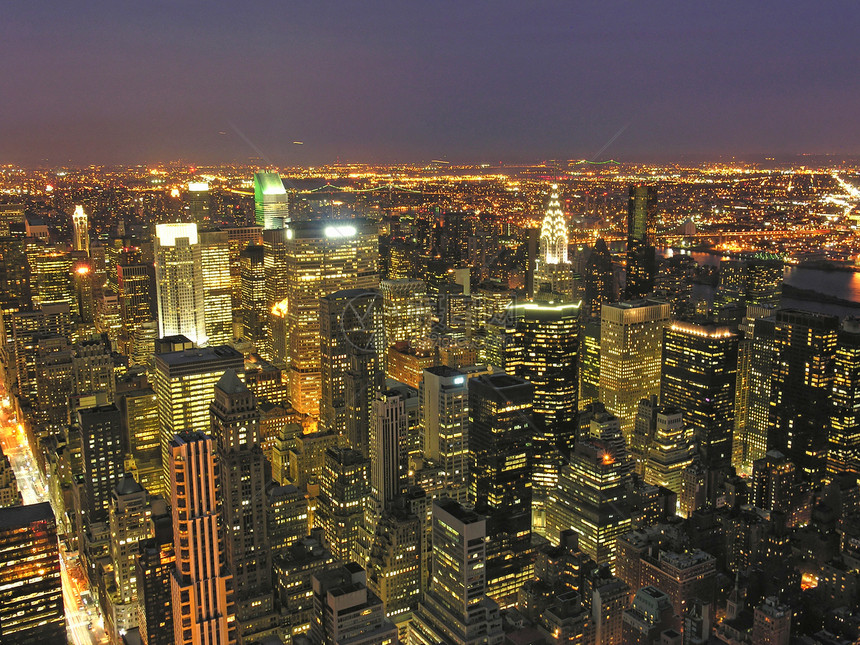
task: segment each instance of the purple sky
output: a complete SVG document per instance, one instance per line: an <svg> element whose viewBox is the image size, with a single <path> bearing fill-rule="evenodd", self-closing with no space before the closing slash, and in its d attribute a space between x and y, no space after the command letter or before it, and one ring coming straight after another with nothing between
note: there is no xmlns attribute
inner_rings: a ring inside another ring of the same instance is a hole
<svg viewBox="0 0 860 645"><path fill-rule="evenodd" d="M192 162L243 161L259 153L275 164L311 164L332 161L430 160L510 162L558 158L593 158L620 129L628 126L599 157L623 160L803 152L860 154L860 39L860 4L856 0L757 2L538 2L411 0L392 2L187 2L38 2L8 0L0 11L0 163L45 164L114 163L182 159Z"/></svg>

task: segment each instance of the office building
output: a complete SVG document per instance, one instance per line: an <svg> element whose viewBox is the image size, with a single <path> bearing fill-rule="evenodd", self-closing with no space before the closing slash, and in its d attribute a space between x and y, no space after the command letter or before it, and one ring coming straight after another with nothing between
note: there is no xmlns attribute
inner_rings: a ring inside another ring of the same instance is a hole
<svg viewBox="0 0 860 645"><path fill-rule="evenodd" d="M534 292L543 291L559 294L568 301L575 297L572 265L568 260L568 234L567 221L561 208L557 184L552 184L547 208L540 231L538 255L534 272Z"/></svg>
<svg viewBox="0 0 860 645"><path fill-rule="evenodd" d="M191 181L187 185L187 190L185 193L184 216L183 221L194 223L200 226L210 223L210 191L208 182Z"/></svg>
<svg viewBox="0 0 860 645"><path fill-rule="evenodd" d="M232 310L238 310L241 306L241 254L248 247L262 244L262 228L258 226L242 226L238 227L224 227L228 235L232 297Z"/></svg>
<svg viewBox="0 0 860 645"><path fill-rule="evenodd" d="M319 411L321 388L319 298L344 289L375 289L378 284L378 240L375 226L364 220L356 220L303 222L291 224L286 233L285 252L286 263L285 282L284 330L286 342L286 358L291 404L300 413L317 415Z"/></svg>
<svg viewBox="0 0 860 645"><path fill-rule="evenodd" d="M644 298L653 292L656 272L656 241L657 195L655 187L643 185L630 186L629 193L627 228L626 275L625 299L629 301Z"/></svg>
<svg viewBox="0 0 860 645"><path fill-rule="evenodd" d="M588 315L599 319L603 304L608 304L615 301L615 280L611 254L603 238L598 238L595 243L585 267L584 281L585 285L585 304Z"/></svg>
<svg viewBox="0 0 860 645"><path fill-rule="evenodd" d="M264 248L260 245L250 245L240 253L240 283L241 287L240 304L243 326L243 339L253 345L258 351L264 347L268 337L268 322L269 312L266 306L266 276L264 260Z"/></svg>
<svg viewBox="0 0 860 645"><path fill-rule="evenodd" d="M546 501L549 494L557 485L561 451L568 451L572 448L576 434L576 417L578 410L580 320L580 303L546 300L511 304L508 308L508 315L514 322L514 333L505 352L509 355L504 370L527 380L534 385L532 438L533 460L532 474L533 482L533 528L543 535L545 525Z"/></svg>
<svg viewBox="0 0 860 645"><path fill-rule="evenodd" d="M668 303L648 300L638 300L603 305L601 318L600 365L600 400L608 410L620 418L624 437L628 439L632 431L639 400L660 392L660 383L663 329L670 324L671 308Z"/></svg>
<svg viewBox="0 0 860 645"><path fill-rule="evenodd" d="M408 438L409 422L404 394L397 390L385 390L377 393L372 404L372 424L370 430L370 479L371 495L381 510L389 508L396 498L405 491L407 481L408 461Z"/></svg>
<svg viewBox="0 0 860 645"><path fill-rule="evenodd" d="M205 332L206 342L210 345L221 345L233 341L232 300L232 289L230 273L229 241L227 231L217 231L199 232Z"/></svg>
<svg viewBox="0 0 860 645"><path fill-rule="evenodd" d="M81 205L76 205L72 216L73 230L73 250L81 252L88 256L90 251L90 246L88 218Z"/></svg>
<svg viewBox="0 0 860 645"><path fill-rule="evenodd" d="M381 280L379 288L382 298L382 308L384 328L385 348L399 342L408 342L413 343L428 336L432 322L432 308L424 281L408 279Z"/></svg>
<svg viewBox="0 0 860 645"><path fill-rule="evenodd" d="M788 645L791 639L791 618L792 612L789 606L780 604L776 597L768 597L762 604L755 609L752 636L752 642L758 645Z"/></svg>
<svg viewBox="0 0 860 645"><path fill-rule="evenodd" d="M821 430L828 427L830 419L830 394L834 378L832 369L836 351L839 321L836 316L793 310L780 310L775 314L774 331L774 359L771 383L770 422L767 448L775 447L791 459L798 467L811 476L821 473L826 465L827 432Z"/></svg>
<svg viewBox="0 0 860 645"><path fill-rule="evenodd" d="M684 322L675 322L664 329L661 387L661 400L664 405L673 406L682 411L684 422L692 428L698 447L701 462L708 470L726 473L731 465L739 338L728 327Z"/></svg>
<svg viewBox="0 0 860 645"><path fill-rule="evenodd" d="M433 462L438 469L438 486L440 494L464 503L468 497L469 465L468 418L468 386L466 373L443 365L426 369L419 389L422 414L423 444L423 458Z"/></svg>
<svg viewBox="0 0 860 645"><path fill-rule="evenodd" d="M150 531L152 537L137 543L138 554L135 565L138 595L138 629L142 642L146 645L174 645L173 612L171 594L171 578L175 563L175 556L171 515L167 512L166 503L162 502L160 512L153 513L150 522Z"/></svg>
<svg viewBox="0 0 860 645"><path fill-rule="evenodd" d="M81 461L83 472L83 482L82 505L84 530L90 530L96 523L107 522L112 494L121 476L125 451L123 437L121 415L115 403L78 410L77 415L78 430L81 438Z"/></svg>
<svg viewBox="0 0 860 645"><path fill-rule="evenodd" d="M225 545L220 527L219 502L221 494L214 440L197 430L174 435L169 444L169 463L172 519L176 560L171 580L171 589L174 641L175 645L192 645L205 642L221 645L233 645L238 642L232 574L226 564Z"/></svg>
<svg viewBox="0 0 860 645"><path fill-rule="evenodd" d="M654 417L654 428L645 452L643 473L645 483L668 489L680 497L684 470L691 465L696 457L696 446L692 429L686 421L684 416L679 410L670 408L664 406L656 410Z"/></svg>
<svg viewBox="0 0 860 645"><path fill-rule="evenodd" d="M246 640L274 627L272 582L271 577L271 548L268 540L265 487L267 482L265 472L265 458L262 451L259 424L259 412L254 395L238 377L234 370L228 369L214 386L214 400L210 407L211 428L210 434L215 443L220 470L221 509L227 565L234 576L236 612L240 638Z"/></svg>
<svg viewBox="0 0 860 645"><path fill-rule="evenodd" d="M256 224L264 229L279 229L284 228L284 224L290 221L287 194L281 178L277 172L270 172L262 171L254 174L254 195L255 217Z"/></svg>
<svg viewBox="0 0 860 645"><path fill-rule="evenodd" d="M366 353L381 355L384 346L382 323L381 299L378 291L366 289L348 289L325 295L320 300L319 328L321 380L320 419L323 429L343 435L347 433L347 373L353 371L350 390L360 390L354 398L355 403L374 395L379 379L375 374L381 371L373 366L367 380L361 379L359 366L350 364L362 359ZM348 435L353 448L361 450L362 443L366 449L366 437L361 438Z"/></svg>
<svg viewBox="0 0 860 645"><path fill-rule="evenodd" d="M0 568L0 642L11 645L61 645L67 642L57 532L54 514L49 503L44 503L0 509L0 557L2 561Z"/></svg>
<svg viewBox="0 0 860 645"><path fill-rule="evenodd" d="M355 556L360 531L364 524L366 500L370 492L369 477L369 461L361 453L351 449L333 447L326 450L321 478L317 512L318 516L317 526L323 527L327 543L334 557L343 562L357 561Z"/></svg>
<svg viewBox="0 0 860 645"><path fill-rule="evenodd" d="M781 257L774 254L758 253L735 259L725 259L720 261L720 281L716 296L716 307L724 308L736 305L743 307L751 305L767 305L776 307L780 305L782 287L784 275L784 263Z"/></svg>
<svg viewBox="0 0 860 645"><path fill-rule="evenodd" d="M579 535L580 548L599 565L615 566L617 538L631 528L631 517L626 501L626 489L630 476L630 463L625 449L616 442L610 443L598 438L591 438L577 442L568 462L560 471L558 489L549 501L547 513L547 536L553 543L557 542L562 531L573 528Z"/></svg>
<svg viewBox="0 0 860 645"><path fill-rule="evenodd" d="M266 525L271 552L274 556L283 552L298 540L309 534L308 509L308 502L306 494L291 483L278 484L274 482L270 482L266 490Z"/></svg>
<svg viewBox="0 0 860 645"><path fill-rule="evenodd" d="M196 224L186 223L156 224L154 242L156 291L159 337L184 335L198 346L207 344L201 248Z"/></svg>
<svg viewBox="0 0 860 645"><path fill-rule="evenodd" d="M121 633L138 626L139 615L138 600L138 583L135 564L138 554L138 542L150 538L150 511L147 492L134 479L130 474L126 473L118 479L111 496L109 515L109 525L110 531L109 552L113 570L113 588L109 590L110 624Z"/></svg>
<svg viewBox="0 0 860 645"><path fill-rule="evenodd" d="M532 486L529 458L532 429L531 415L534 386L524 379L501 373L476 377L469 380L470 499L478 512L486 517L487 545L487 565L486 574L487 594L503 608L515 605L518 590L534 574L531 550Z"/></svg>
<svg viewBox="0 0 860 645"><path fill-rule="evenodd" d="M129 453L133 460L137 480L151 495L166 495L167 491L163 485L163 473L158 402L155 391L145 382L118 394L118 405L121 411L124 434Z"/></svg>
<svg viewBox="0 0 860 645"><path fill-rule="evenodd" d="M489 645L499 645L504 639L498 605L486 595L486 522L483 517L450 499L434 500L432 511L432 573L428 588L409 627L408 642L412 645L431 645L442 642L463 645L480 642Z"/></svg>
<svg viewBox="0 0 860 645"><path fill-rule="evenodd" d="M122 326L122 338L129 353L133 352L133 339L137 330L144 324L153 319L150 268L142 264L125 264L119 263L117 267L117 276L118 298L120 306L120 314Z"/></svg>
<svg viewBox="0 0 860 645"><path fill-rule="evenodd" d="M34 245L27 251L27 260L29 265L31 298L34 307L38 308L49 303L63 302L68 304L73 315L78 315L78 300L73 288L72 277L73 259L69 254L50 246Z"/></svg>
<svg viewBox="0 0 860 645"><path fill-rule="evenodd" d="M667 630L679 627L669 597L661 590L652 586L645 586L636 592L631 607L624 611L622 633L625 644L636 645L662 645L660 638L661 634Z"/></svg>
<svg viewBox="0 0 860 645"><path fill-rule="evenodd" d="M830 421L830 434L827 471L832 474L848 472L860 475L860 408L857 403L860 399L860 324L853 320L844 320L838 334L834 365L834 378L830 397L833 405Z"/></svg>
<svg viewBox="0 0 860 645"><path fill-rule="evenodd" d="M351 562L337 568L320 571L312 575L313 600L314 607L311 634L314 642L324 645L336 645L342 643L357 643L363 645L395 645L397 641L397 628L385 617L385 609L379 598L367 588L365 570L356 564Z"/></svg>
<svg viewBox="0 0 860 645"><path fill-rule="evenodd" d="M185 431L208 431L210 424L209 407L214 397L214 387L226 370L233 369L240 377L244 375L244 356L229 346L217 347L199 348L156 354L154 360L154 390L157 397L165 488L170 481L169 474L170 451L169 444L175 434Z"/></svg>

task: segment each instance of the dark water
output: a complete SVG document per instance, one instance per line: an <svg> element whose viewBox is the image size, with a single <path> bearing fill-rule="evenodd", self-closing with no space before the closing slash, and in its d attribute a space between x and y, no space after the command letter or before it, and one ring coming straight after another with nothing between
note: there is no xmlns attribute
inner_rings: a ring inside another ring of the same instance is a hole
<svg viewBox="0 0 860 645"><path fill-rule="evenodd" d="M860 272L838 271L826 271L819 269L786 266L784 277L785 283L798 288L815 291L820 293L855 302L860 302ZM790 307L842 316L860 316L860 308L843 307L835 304L796 300L783 298L782 306ZM700 264L719 266L720 254L694 252L688 254ZM713 289L703 285L694 285L693 298L713 300ZM659 249L659 253L665 256L669 255L670 249Z"/></svg>

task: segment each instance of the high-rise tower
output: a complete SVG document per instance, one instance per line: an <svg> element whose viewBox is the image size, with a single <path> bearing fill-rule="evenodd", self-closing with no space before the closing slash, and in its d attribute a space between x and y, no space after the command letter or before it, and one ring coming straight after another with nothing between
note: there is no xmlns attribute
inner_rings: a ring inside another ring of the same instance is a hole
<svg viewBox="0 0 860 645"><path fill-rule="evenodd" d="M277 229L284 228L284 224L289 221L289 215L287 194L281 178L277 172L259 172L254 174L254 195L256 223L264 229Z"/></svg>
<svg viewBox="0 0 860 645"><path fill-rule="evenodd" d="M196 645L201 642L214 645L234 645L237 641L233 579L227 565L219 512L220 482L214 440L201 432L184 432L171 438L169 463L172 516L176 562L171 581L174 641L175 645Z"/></svg>
<svg viewBox="0 0 860 645"><path fill-rule="evenodd" d="M656 272L656 215L657 195L655 187L643 185L630 186L627 225L627 260L625 298L629 300L644 298L653 292Z"/></svg>
<svg viewBox="0 0 860 645"><path fill-rule="evenodd" d="M155 247L155 265L159 337L183 335L199 346L206 345L205 306L201 249L196 224L184 223L156 224Z"/></svg>
<svg viewBox="0 0 860 645"><path fill-rule="evenodd" d="M659 392L660 383L663 328L670 324L671 306L667 303L649 300L603 304L601 320L600 361L600 379L599 398L611 412L620 418L623 434L627 439L632 431L639 401Z"/></svg>
<svg viewBox="0 0 860 645"><path fill-rule="evenodd" d="M568 260L568 236L567 223L560 204L557 185L553 183L547 208L540 231L539 246L539 253L536 263L534 278L534 291L538 292L548 286L548 290L570 299L574 297L574 288L572 266Z"/></svg>
<svg viewBox="0 0 860 645"><path fill-rule="evenodd" d="M73 244L73 250L83 252L88 256L90 252L90 243L89 236L88 217L81 205L76 205L75 210L72 217L74 233Z"/></svg>
<svg viewBox="0 0 860 645"><path fill-rule="evenodd" d="M227 563L234 576L236 612L240 635L243 641L254 635L272 628L273 606L271 549L268 540L265 494L266 478L264 466L265 457L261 449L259 412L254 395L232 369L228 369L214 387L214 400L210 406L211 436L215 442L220 467L221 505Z"/></svg>

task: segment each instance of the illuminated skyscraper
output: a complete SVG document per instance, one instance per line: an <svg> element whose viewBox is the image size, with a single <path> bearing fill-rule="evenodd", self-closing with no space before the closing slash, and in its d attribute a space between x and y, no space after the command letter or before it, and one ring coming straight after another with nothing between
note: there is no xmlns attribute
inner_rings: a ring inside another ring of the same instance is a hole
<svg viewBox="0 0 860 645"><path fill-rule="evenodd" d="M656 234L657 196L655 187L642 185L630 186L627 225L627 258L625 300L635 300L644 298L653 292L656 272Z"/></svg>
<svg viewBox="0 0 860 645"><path fill-rule="evenodd" d="M345 435L347 428L347 403L346 382L352 356L367 351L376 352L382 349L383 341L381 298L377 291L368 289L347 289L323 296L320 300L320 341L321 391L320 414L323 429ZM371 397L376 393L371 380L358 383L350 383L354 388L357 384L362 391L358 396ZM359 444L364 442L358 441L351 446L356 449L362 449ZM371 390L370 394L365 393L366 388Z"/></svg>
<svg viewBox="0 0 860 645"><path fill-rule="evenodd" d="M207 431L210 426L209 407L214 397L214 387L226 370L231 369L240 375L244 374L244 356L229 346L220 346L157 354L154 359L154 389L157 396L165 486L169 484L170 450L169 446L174 434L185 431Z"/></svg>
<svg viewBox="0 0 860 645"><path fill-rule="evenodd" d="M129 347L136 331L145 323L153 319L150 269L146 265L140 264L131 265L127 264L117 264L117 275L118 297L120 307L120 313L122 324L122 338L131 354L134 347Z"/></svg>
<svg viewBox="0 0 860 645"><path fill-rule="evenodd" d="M376 393L372 407L372 425L370 429L370 455L371 467L370 474L371 494L381 509L387 508L405 490L408 466L407 443L408 419L404 394L396 390L387 390Z"/></svg>
<svg viewBox="0 0 860 645"><path fill-rule="evenodd" d="M401 341L414 342L425 337L429 334L431 322L431 306L428 297L425 283L421 280L398 279L381 281L379 288L382 296L385 339L385 344L389 346Z"/></svg>
<svg viewBox="0 0 860 645"><path fill-rule="evenodd" d="M553 542L559 539L560 531L574 529L579 535L579 547L598 564L615 565L617 537L631 529L631 517L626 502L626 488L629 477L629 461L625 449L599 439L588 439L577 442L569 463L562 467L556 503L548 509L548 536Z"/></svg>
<svg viewBox="0 0 860 645"><path fill-rule="evenodd" d="M517 591L533 575L533 564L531 556L532 486L529 457L532 434L532 403L535 386L523 379L502 373L476 377L469 380L469 397L470 497L477 511L487 518L487 594L503 607L512 606L516 601Z"/></svg>
<svg viewBox="0 0 860 645"><path fill-rule="evenodd" d="M543 285L548 285L551 292L559 294L569 299L574 297L574 289L572 265L568 262L568 236L567 223L559 201L557 184L553 184L546 213L540 230L539 247L539 253L534 274L535 292L539 291Z"/></svg>
<svg viewBox="0 0 860 645"><path fill-rule="evenodd" d="M68 303L73 316L78 314L78 298L73 288L72 277L73 260L71 256L67 253L52 247L38 245L30 248L27 253L27 259L30 271L30 284L33 307L37 308L49 303L63 302Z"/></svg>
<svg viewBox="0 0 860 645"><path fill-rule="evenodd" d="M696 448L693 439L693 432L680 410L662 407L656 411L655 426L653 436L647 448L644 463L644 479L646 483L666 488L681 496L683 471L694 462Z"/></svg>
<svg viewBox="0 0 860 645"><path fill-rule="evenodd" d="M469 477L468 408L468 386L466 374L462 371L444 366L437 366L425 370L420 389L423 437L423 456L434 463L439 470L439 493L465 504L467 498Z"/></svg>
<svg viewBox="0 0 860 645"><path fill-rule="evenodd" d="M771 397L768 449L775 447L786 455L801 469L809 475L818 475L825 465L828 436L826 430L830 420L830 394L834 378L832 368L836 352L839 317L795 310L779 310L775 316L774 339L775 358L771 383Z"/></svg>
<svg viewBox="0 0 860 645"><path fill-rule="evenodd" d="M378 258L376 227L367 221L358 219L339 221L320 221L292 223L286 232L285 311L284 315L290 402L299 413L318 414L321 390L319 298L344 289L375 289L378 284L377 262Z"/></svg>
<svg viewBox="0 0 860 645"><path fill-rule="evenodd" d="M663 328L670 324L671 306L667 303L648 300L603 304L601 320L600 399L607 409L620 418L623 433L626 439L631 434L639 401L660 392L660 383Z"/></svg>
<svg viewBox="0 0 860 645"><path fill-rule="evenodd" d="M289 215L287 194L281 178L277 172L256 172L254 176L254 195L256 224L264 229L277 229L284 228L284 224L289 221Z"/></svg>
<svg viewBox="0 0 860 645"><path fill-rule="evenodd" d="M159 337L183 335L201 347L207 343L205 316L204 286L201 249L196 224L167 223L157 224L154 242Z"/></svg>
<svg viewBox="0 0 860 645"><path fill-rule="evenodd" d="M357 561L355 556L360 530L363 526L365 514L365 503L370 492L369 477L370 463L361 453L351 449L329 448L325 454L325 462L322 473L318 506L318 525L324 529L326 539L333 556L343 562Z"/></svg>
<svg viewBox="0 0 860 645"><path fill-rule="evenodd" d="M128 450L134 461L137 481L151 494L166 495L168 491L163 486L163 473L158 402L154 391L145 381L118 394L118 402L122 417L123 425L128 444Z"/></svg>
<svg viewBox="0 0 860 645"><path fill-rule="evenodd" d="M221 490L214 440L201 432L183 432L172 437L169 444L169 463L172 517L176 562L171 581L174 645L195 645L209 642L213 645L233 645L238 642L235 609L233 579L227 566L219 506Z"/></svg>
<svg viewBox="0 0 860 645"><path fill-rule="evenodd" d="M84 531L92 529L96 523L107 522L111 496L122 472L124 453L121 418L118 408L113 404L78 410L77 418L81 441L81 456L84 476L81 506L83 511Z"/></svg>
<svg viewBox="0 0 860 645"><path fill-rule="evenodd" d="M850 472L860 476L860 325L856 319L844 320L838 336L834 365L834 379L831 393L832 409L830 422L830 443L827 469L829 473Z"/></svg>
<svg viewBox="0 0 860 645"><path fill-rule="evenodd" d="M432 519L432 574L429 586L409 628L408 644L413 645L434 645L438 643L465 645L479 642L488 645L499 645L504 638L498 604L486 596L486 519L450 499L441 499L433 502Z"/></svg>
<svg viewBox="0 0 860 645"><path fill-rule="evenodd" d="M0 509L0 630L0 642L11 645L60 645L67 642L56 522L50 503L44 503Z"/></svg>
<svg viewBox="0 0 860 645"><path fill-rule="evenodd" d="M692 428L698 447L702 465L709 470L726 473L731 464L739 337L728 328L711 324L676 322L664 330L662 362L661 400L664 405L677 407L683 414L684 423Z"/></svg>
<svg viewBox="0 0 860 645"><path fill-rule="evenodd" d="M266 508L264 503L266 479L259 424L260 415L254 395L238 377L234 370L228 369L214 387L214 400L210 407L211 437L215 441L220 470L221 510L223 523L227 565L234 575L236 610L240 636L244 641L273 627L273 603L271 549L268 540Z"/></svg>
<svg viewBox="0 0 860 645"><path fill-rule="evenodd" d="M241 253L249 246L262 244L262 228L258 226L243 226L241 227L225 227L228 236L230 252L230 269L233 305L233 310L241 308Z"/></svg>
<svg viewBox="0 0 860 645"><path fill-rule="evenodd" d="M264 346L268 335L268 312L266 308L266 278L264 262L264 250L262 246L256 245L250 245L241 252L240 264L241 268L241 309L243 324L243 339L253 344L258 350Z"/></svg>
<svg viewBox="0 0 860 645"><path fill-rule="evenodd" d="M208 344L213 345L227 344L233 340L232 317L232 304L229 249L229 241L226 231L208 231L199 233L203 290L205 333Z"/></svg>
<svg viewBox="0 0 860 645"><path fill-rule="evenodd" d="M189 182L187 186L187 191L185 194L185 216L184 221L191 222L200 225L208 224L210 220L210 201L209 184L205 182Z"/></svg>
<svg viewBox="0 0 860 645"><path fill-rule="evenodd" d="M81 205L76 205L72 218L73 226L73 250L84 252L88 257L90 250L89 230L88 223L88 218Z"/></svg>

